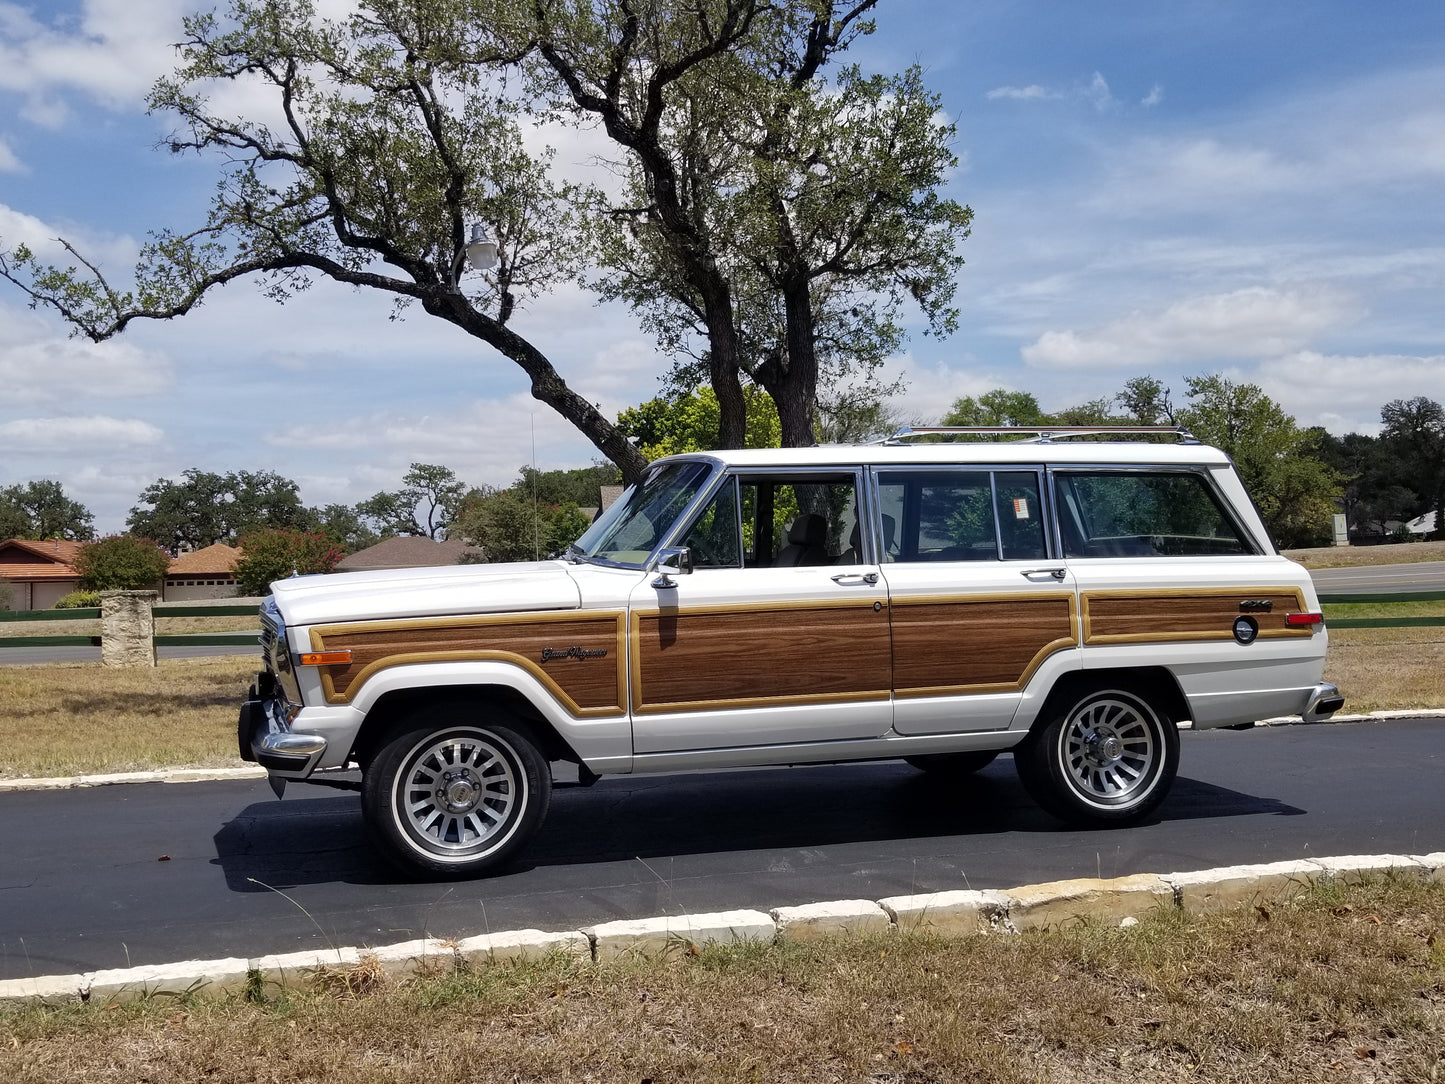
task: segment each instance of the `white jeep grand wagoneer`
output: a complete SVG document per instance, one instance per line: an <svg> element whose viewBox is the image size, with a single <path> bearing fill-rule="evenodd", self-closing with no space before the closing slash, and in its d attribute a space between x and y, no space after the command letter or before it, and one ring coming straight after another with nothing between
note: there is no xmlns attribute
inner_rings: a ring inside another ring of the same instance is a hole
<svg viewBox="0 0 1445 1084"><path fill-rule="evenodd" d="M875 445L694 453L660 460L563 555L548 561L293 578L275 583L263 610L265 665L239 719L241 754L266 766L275 784L359 765L364 813L378 844L403 867L433 875L472 875L499 865L524 845L546 815L554 762L574 762L582 782L610 774L899 758L924 771L965 776L1010 750L1027 791L1052 814L1078 822L1115 822L1147 816L1167 795L1179 761L1179 723L1222 728L1282 714L1324 718L1343 704L1335 687L1320 683L1327 638L1309 574L1277 553L1226 455L1181 435L1175 443L1059 439L1063 430L1024 440L920 443L915 434Z"/></svg>

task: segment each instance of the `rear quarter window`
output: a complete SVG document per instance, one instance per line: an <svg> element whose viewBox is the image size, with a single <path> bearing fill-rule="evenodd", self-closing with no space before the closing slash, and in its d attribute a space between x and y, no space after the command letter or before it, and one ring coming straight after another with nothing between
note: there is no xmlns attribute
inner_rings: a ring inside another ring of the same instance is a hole
<svg viewBox="0 0 1445 1084"><path fill-rule="evenodd" d="M1064 556L1072 558L1240 555L1254 552L1203 476L1188 471L1069 472L1055 473L1060 532Z"/></svg>

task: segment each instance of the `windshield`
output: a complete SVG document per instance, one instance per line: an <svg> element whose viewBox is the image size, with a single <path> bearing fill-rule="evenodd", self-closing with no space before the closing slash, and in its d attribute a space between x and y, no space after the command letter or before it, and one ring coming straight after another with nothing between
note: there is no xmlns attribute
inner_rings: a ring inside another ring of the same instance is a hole
<svg viewBox="0 0 1445 1084"><path fill-rule="evenodd" d="M711 471L710 464L695 461L665 464L655 469L638 485L627 490L569 550L570 555L626 565L642 566L667 534L679 516L703 487Z"/></svg>

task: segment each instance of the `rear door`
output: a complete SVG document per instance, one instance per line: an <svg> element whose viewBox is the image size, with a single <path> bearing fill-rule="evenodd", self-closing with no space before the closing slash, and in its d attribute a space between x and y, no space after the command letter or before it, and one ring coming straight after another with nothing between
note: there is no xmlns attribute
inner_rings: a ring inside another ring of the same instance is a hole
<svg viewBox="0 0 1445 1084"><path fill-rule="evenodd" d="M1078 626L1075 590L1065 563L1052 556L1044 506L1041 468L926 467L876 470L880 567L888 590L893 660L894 729L904 735L1007 729L1020 702L1024 688L1042 667L1077 667Z"/></svg>

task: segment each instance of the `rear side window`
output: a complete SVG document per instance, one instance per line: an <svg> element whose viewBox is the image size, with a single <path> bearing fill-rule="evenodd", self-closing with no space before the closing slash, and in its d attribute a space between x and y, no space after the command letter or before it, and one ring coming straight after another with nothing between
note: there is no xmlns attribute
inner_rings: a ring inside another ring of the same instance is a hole
<svg viewBox="0 0 1445 1084"><path fill-rule="evenodd" d="M1235 555L1253 552L1214 495L1204 478L1192 472L1056 472L1055 479L1063 553L1070 558Z"/></svg>
<svg viewBox="0 0 1445 1084"><path fill-rule="evenodd" d="M1028 471L881 471L878 480L885 562L984 561L1039 559L1045 556L1046 547L1037 473Z"/></svg>

